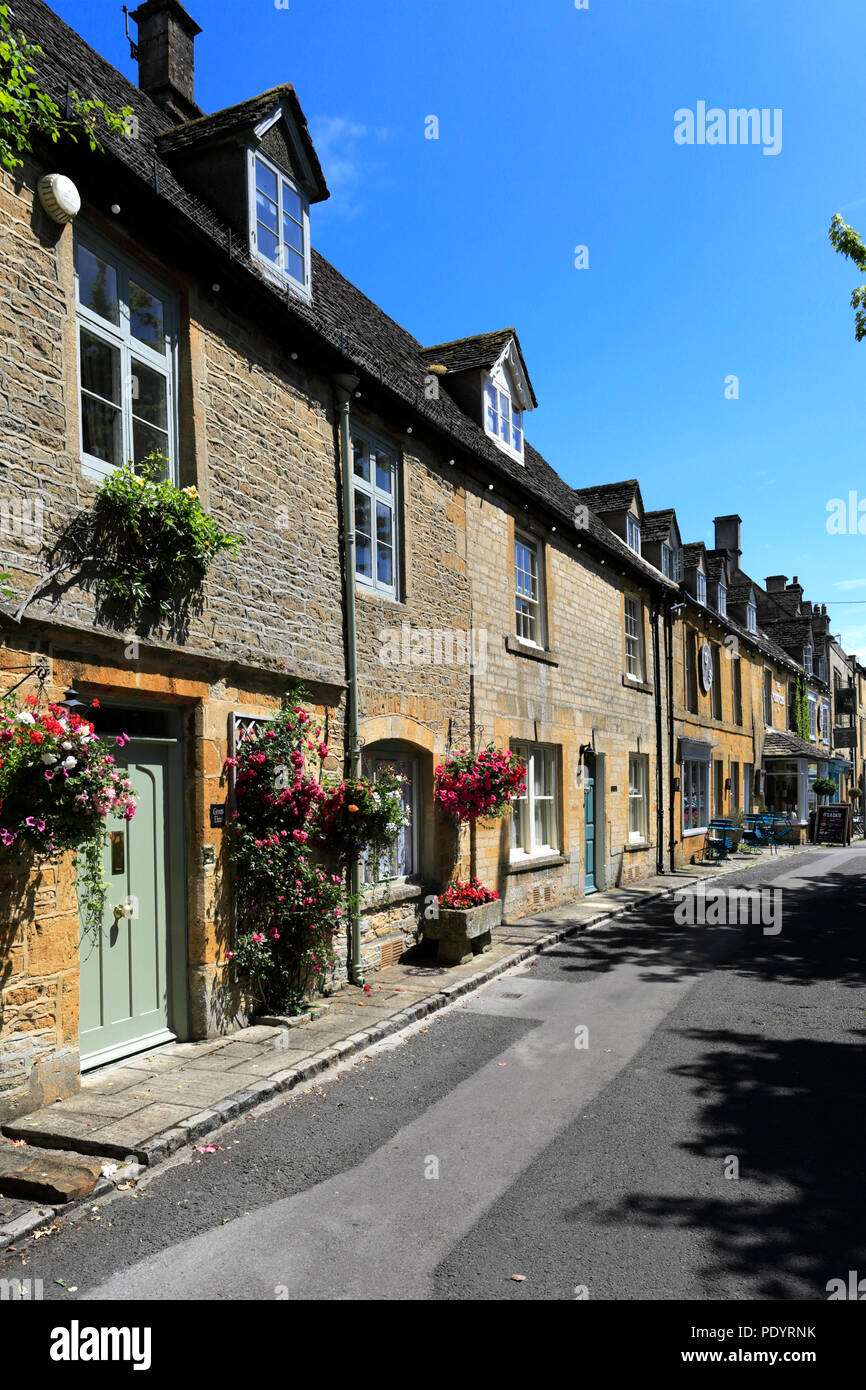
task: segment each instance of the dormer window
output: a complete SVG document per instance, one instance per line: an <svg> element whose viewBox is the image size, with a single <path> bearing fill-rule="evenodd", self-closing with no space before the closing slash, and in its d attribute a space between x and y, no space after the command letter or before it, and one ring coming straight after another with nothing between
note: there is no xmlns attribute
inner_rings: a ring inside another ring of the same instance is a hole
<svg viewBox="0 0 866 1390"><path fill-rule="evenodd" d="M249 156L250 209L250 244L253 255L305 295L309 295L310 277L309 226L308 204L289 177L254 149Z"/></svg>
<svg viewBox="0 0 866 1390"><path fill-rule="evenodd" d="M813 648L809 645L805 645L803 651L803 662L806 673L810 675L813 674Z"/></svg>
<svg viewBox="0 0 866 1390"><path fill-rule="evenodd" d="M706 574L702 571L698 570L696 574L696 593L697 601L702 604L706 604L707 591L706 586Z"/></svg>
<svg viewBox="0 0 866 1390"><path fill-rule="evenodd" d="M751 633L757 633L757 608L754 602L749 602L746 606L746 622L747 630Z"/></svg>
<svg viewBox="0 0 866 1390"><path fill-rule="evenodd" d="M727 586L720 581L717 588L717 612L722 616L727 616Z"/></svg>
<svg viewBox="0 0 866 1390"><path fill-rule="evenodd" d="M626 519L627 525L627 544L636 554L641 555L641 527L636 517L629 512Z"/></svg>
<svg viewBox="0 0 866 1390"><path fill-rule="evenodd" d="M492 376L485 382L485 431L506 449L521 458L523 454L523 411L514 404L511 394L502 381L497 382Z"/></svg>

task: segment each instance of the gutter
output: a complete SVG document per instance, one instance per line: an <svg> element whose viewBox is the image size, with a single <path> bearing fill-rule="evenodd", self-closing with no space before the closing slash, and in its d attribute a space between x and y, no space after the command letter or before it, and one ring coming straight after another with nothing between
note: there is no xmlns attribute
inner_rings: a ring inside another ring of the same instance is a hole
<svg viewBox="0 0 866 1390"><path fill-rule="evenodd" d="M656 869L659 874L665 874L664 837L664 776L661 677L661 665L658 628L661 611L660 604L655 602L652 609L652 631L656 737Z"/></svg>
<svg viewBox="0 0 866 1390"><path fill-rule="evenodd" d="M347 700L344 751L348 775L356 779L361 773L361 756L359 734L359 704L355 583L356 555L353 501L352 494L350 405L352 392L357 388L359 378L350 374L338 374L334 379L334 388L339 418L339 439L338 460L342 484L344 603L346 635L346 658ZM357 854L349 868L350 916L350 933L348 970L351 983L363 986L364 976L361 962L360 921L361 858Z"/></svg>

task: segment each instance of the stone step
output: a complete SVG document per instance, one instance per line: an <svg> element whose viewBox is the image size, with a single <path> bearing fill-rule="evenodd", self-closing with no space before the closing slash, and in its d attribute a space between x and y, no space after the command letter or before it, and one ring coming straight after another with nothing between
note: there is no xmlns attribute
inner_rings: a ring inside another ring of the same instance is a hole
<svg viewBox="0 0 866 1390"><path fill-rule="evenodd" d="M30 1199L42 1204L54 1205L69 1202L90 1195L101 1176L101 1160L66 1151L38 1149L30 1146L21 1147L8 1143L0 1143L0 1192L3 1196Z"/></svg>

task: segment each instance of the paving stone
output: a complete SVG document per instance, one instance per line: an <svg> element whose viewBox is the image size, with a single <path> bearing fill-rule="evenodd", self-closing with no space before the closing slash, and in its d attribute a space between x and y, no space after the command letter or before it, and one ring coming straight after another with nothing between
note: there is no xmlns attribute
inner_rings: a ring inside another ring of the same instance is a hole
<svg viewBox="0 0 866 1390"><path fill-rule="evenodd" d="M275 1036L284 1030L280 1027L261 1025L254 1025L248 1028L239 1030L232 1035L232 1041L245 1044L267 1044L274 1041Z"/></svg>
<svg viewBox="0 0 866 1390"><path fill-rule="evenodd" d="M224 1072L236 1067L245 1068L259 1056L266 1056L273 1050L273 1046L257 1044L244 1045L234 1044L218 1053L186 1060L181 1068L184 1074L201 1071Z"/></svg>
<svg viewBox="0 0 866 1390"><path fill-rule="evenodd" d="M90 1194L101 1175L101 1163L97 1160L84 1158L80 1155L63 1151L37 1149L29 1146L21 1148L4 1143L0 1148L0 1190L5 1194L44 1203L65 1203Z"/></svg>
<svg viewBox="0 0 866 1390"><path fill-rule="evenodd" d="M66 1115L54 1112L60 1107L48 1107L29 1116L6 1123L3 1127L3 1132L13 1138L24 1138L30 1144L56 1148L72 1147L67 1141L74 1140L74 1147L79 1148L82 1137L92 1138L95 1144L96 1135L113 1122L110 1117L84 1112L74 1115ZM94 1146L89 1151L96 1151Z"/></svg>
<svg viewBox="0 0 866 1390"><path fill-rule="evenodd" d="M35 1207L30 1204L25 1211L4 1226L1 1233L7 1244L25 1236L55 1216L55 1212L51 1208Z"/></svg>
<svg viewBox="0 0 866 1390"><path fill-rule="evenodd" d="M195 1106L171 1105L163 1103L148 1105L134 1115L114 1123L100 1134L100 1144L105 1146L106 1152L116 1153L122 1150L124 1154L136 1151L137 1146L159 1135L165 1130L177 1127L195 1111Z"/></svg>
<svg viewBox="0 0 866 1390"><path fill-rule="evenodd" d="M287 1049L274 1049L268 1051L265 1055L252 1060L243 1070L244 1077L250 1079L254 1077L260 1078L272 1076L286 1069L287 1061ZM243 1086L244 1082L240 1078L233 1088L237 1090ZM234 1076L235 1072L228 1072L225 1078L227 1082Z"/></svg>
<svg viewBox="0 0 866 1390"><path fill-rule="evenodd" d="M56 1106L57 1112L71 1116L84 1112L109 1117L121 1117L140 1108L147 1102L125 1091L119 1091L104 1095L96 1091L80 1093Z"/></svg>

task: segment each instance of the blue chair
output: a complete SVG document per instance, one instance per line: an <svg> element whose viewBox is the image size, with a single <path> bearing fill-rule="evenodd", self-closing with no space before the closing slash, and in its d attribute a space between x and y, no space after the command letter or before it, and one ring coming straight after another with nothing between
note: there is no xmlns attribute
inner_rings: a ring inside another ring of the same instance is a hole
<svg viewBox="0 0 866 1390"><path fill-rule="evenodd" d="M759 815L751 813L746 815L742 841L743 848L749 852L759 852L762 847L768 843L766 832L766 827L762 825L762 819Z"/></svg>
<svg viewBox="0 0 866 1390"><path fill-rule="evenodd" d="M709 822L705 846L705 852L715 856L716 860L721 861L726 859L733 848L732 823L729 819L715 818Z"/></svg>

